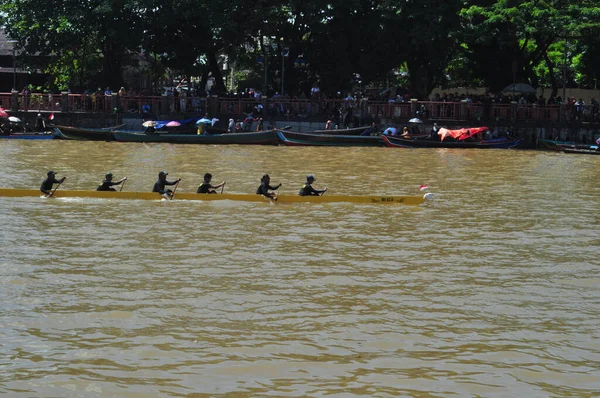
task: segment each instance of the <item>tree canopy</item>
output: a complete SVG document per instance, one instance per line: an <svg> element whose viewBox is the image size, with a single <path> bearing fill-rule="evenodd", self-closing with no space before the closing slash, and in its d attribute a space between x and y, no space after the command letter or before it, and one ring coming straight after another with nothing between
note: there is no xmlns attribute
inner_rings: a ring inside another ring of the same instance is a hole
<svg viewBox="0 0 600 398"><path fill-rule="evenodd" d="M198 76L204 84L211 75L219 92L226 90L222 64L223 58L257 88L299 95L317 81L323 92L347 91L356 87L402 85L416 97L425 98L435 86L482 85L496 92L515 81L552 87L554 92L565 85L592 88L597 85L600 42L600 7L595 0L476 0L468 2L457 0L329 0L325 2L257 0L114 0L4 0L0 6L0 21L10 36L18 41L20 62L27 64L43 58L47 63L41 66L54 77L53 85L57 87L90 88L97 86L119 87L123 84L126 68L142 69L157 84L164 83L166 69L183 77Z"/></svg>

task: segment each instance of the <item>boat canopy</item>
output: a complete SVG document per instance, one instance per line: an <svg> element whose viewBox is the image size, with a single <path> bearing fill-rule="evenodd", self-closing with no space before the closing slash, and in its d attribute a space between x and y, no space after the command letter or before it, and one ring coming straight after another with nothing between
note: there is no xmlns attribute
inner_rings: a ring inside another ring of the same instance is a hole
<svg viewBox="0 0 600 398"><path fill-rule="evenodd" d="M488 127L483 126L483 127L464 128L462 129L453 130L442 128L438 131L438 135L440 136L442 141L449 136L460 141L461 141L488 130Z"/></svg>

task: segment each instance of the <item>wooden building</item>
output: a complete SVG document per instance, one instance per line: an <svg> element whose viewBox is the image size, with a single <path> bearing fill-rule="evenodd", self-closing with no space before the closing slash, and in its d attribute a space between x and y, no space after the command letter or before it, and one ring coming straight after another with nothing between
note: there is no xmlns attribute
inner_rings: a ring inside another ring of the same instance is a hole
<svg viewBox="0 0 600 398"><path fill-rule="evenodd" d="M19 50L16 46L16 42L7 36L3 27L0 27L0 93L5 93L10 92L13 88L20 92L25 86L30 85L35 87L44 85L49 80L50 76L46 74L40 69L33 67L25 67ZM29 60L34 61L34 59Z"/></svg>

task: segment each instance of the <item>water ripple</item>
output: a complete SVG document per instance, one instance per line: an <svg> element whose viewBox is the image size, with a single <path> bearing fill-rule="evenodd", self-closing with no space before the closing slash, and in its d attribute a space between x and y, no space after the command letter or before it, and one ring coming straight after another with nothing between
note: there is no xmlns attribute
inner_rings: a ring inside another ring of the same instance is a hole
<svg viewBox="0 0 600 398"><path fill-rule="evenodd" d="M0 148L0 176L14 187L36 187L49 167L68 177L68 189L92 189L106 171L130 177L126 190L149 190L159 169L183 178L181 192L193 191L203 172L210 171L233 192L253 192L261 175L268 172L287 194L296 192L305 174L312 173L333 192L360 194L365 192L419 194L418 186L426 182L437 195L434 201L418 208L343 204L196 203L93 200L0 199L3 222L0 239L6 249L0 263L0 392L14 396L279 396L527 396L594 396L600 389L596 373L600 363L598 304L600 229L596 214L600 200L597 159L546 153L512 151L396 150L380 148L287 148L207 147L76 142L8 143Z"/></svg>

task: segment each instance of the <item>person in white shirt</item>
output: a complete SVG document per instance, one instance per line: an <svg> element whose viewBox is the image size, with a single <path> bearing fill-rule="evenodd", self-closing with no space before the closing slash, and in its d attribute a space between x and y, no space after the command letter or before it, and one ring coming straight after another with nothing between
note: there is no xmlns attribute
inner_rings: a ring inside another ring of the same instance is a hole
<svg viewBox="0 0 600 398"><path fill-rule="evenodd" d="M317 85L317 83L314 83L313 87L311 89L311 95L312 97L316 97L319 96L320 92L320 88Z"/></svg>
<svg viewBox="0 0 600 398"><path fill-rule="evenodd" d="M185 90L181 90L181 93L179 94L180 102L180 108L181 112L186 112L187 108L187 95Z"/></svg>

